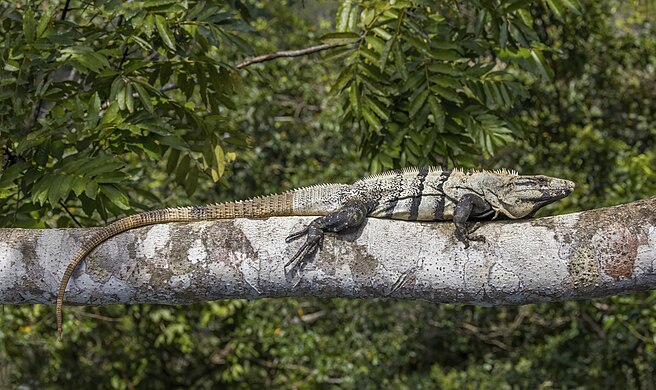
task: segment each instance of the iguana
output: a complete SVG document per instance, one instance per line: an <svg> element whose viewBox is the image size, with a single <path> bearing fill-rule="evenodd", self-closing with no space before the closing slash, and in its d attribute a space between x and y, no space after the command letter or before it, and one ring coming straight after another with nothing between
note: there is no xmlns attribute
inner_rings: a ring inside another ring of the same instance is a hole
<svg viewBox="0 0 656 390"><path fill-rule="evenodd" d="M351 184L321 184L248 200L200 206L182 207L150 211L126 217L107 226L95 233L76 253L64 272L58 291L56 307L58 338L62 335L62 308L65 291L72 274L80 262L97 246L111 237L131 229L148 225L172 222L185 222L240 218L265 218L275 216L321 216L312 221L306 228L287 237L286 242L305 236L306 240L291 259L286 263L285 267L311 254L321 246L325 232L337 232L361 226L366 217L394 219L412 221L453 221L455 225L455 237L468 248L469 240L483 240L481 236L473 236L468 228L468 220L494 219L500 217L514 219L532 216L539 208L569 195L575 186L571 181L544 176L520 176L514 171L466 171L458 169L450 170L430 167L398 170L366 177Z"/></svg>

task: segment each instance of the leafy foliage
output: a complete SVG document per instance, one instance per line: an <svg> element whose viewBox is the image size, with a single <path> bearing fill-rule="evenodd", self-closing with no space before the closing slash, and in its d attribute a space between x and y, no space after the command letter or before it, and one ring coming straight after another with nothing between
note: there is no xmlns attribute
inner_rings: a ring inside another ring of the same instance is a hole
<svg viewBox="0 0 656 390"><path fill-rule="evenodd" d="M440 2L405 1L360 3L346 1L341 4L337 17L337 32L324 35L323 40L329 44L353 44L336 52L335 57L345 56L345 65L333 86L333 92L347 96L343 121L358 126L363 133L362 147L374 170L410 165L455 164L469 166L479 164L479 154L492 155L499 146L523 136L523 130L515 120L513 109L528 92L516 76L518 69L549 81L552 75L542 53L551 50L540 42L534 29L529 2L452 1ZM578 1L557 2L549 1L552 10L561 14L560 6L564 5L578 13Z"/></svg>
<svg viewBox="0 0 656 390"><path fill-rule="evenodd" d="M242 90L241 77L232 66L223 62L222 53L227 45L248 52L248 45L239 35L249 29L231 7L198 1L187 2L151 0L147 1L58 2L3 2L0 18L0 56L3 65L0 71L0 134L6 155L14 159L0 180L0 225L44 227L44 215L60 216L71 201L79 201L86 216L91 218L96 211L105 220L109 211L117 216L137 205L130 198L157 201L157 196L145 185L134 186L134 177L142 181L154 168L172 175L172 181L184 187L188 196L195 192L200 174L217 182L224 173L226 161L223 144L233 142L243 144L243 135L223 125L226 110L235 110L234 95ZM164 158L168 162L163 170L160 163Z"/></svg>
<svg viewBox="0 0 656 390"><path fill-rule="evenodd" d="M551 84L540 80L530 83L530 98L520 107L521 119L527 126L541 130L530 135L524 147L507 149L504 156L498 160L503 164L517 164L541 172L557 169L563 177L568 177L575 181L579 190L566 200L570 209L586 209L626 202L656 193L656 108L653 97L656 93L656 40L656 28L647 22L653 19L654 9L626 9L627 3L611 1L603 3L587 2L585 15L567 14L563 24L552 23L553 15L538 8L533 11L541 26L550 26L539 30L541 40L552 43L558 51L545 59L556 76ZM613 17L613 13L625 13L626 18Z"/></svg>

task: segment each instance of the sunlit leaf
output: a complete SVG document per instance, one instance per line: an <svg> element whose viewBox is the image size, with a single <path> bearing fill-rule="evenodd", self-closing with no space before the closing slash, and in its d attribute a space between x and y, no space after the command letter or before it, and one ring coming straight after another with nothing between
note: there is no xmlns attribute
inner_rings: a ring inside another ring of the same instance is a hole
<svg viewBox="0 0 656 390"><path fill-rule="evenodd" d="M167 22L164 16L159 14L155 16L155 24L159 34L165 44L170 50L175 51L176 47L176 41L174 36L170 30Z"/></svg>

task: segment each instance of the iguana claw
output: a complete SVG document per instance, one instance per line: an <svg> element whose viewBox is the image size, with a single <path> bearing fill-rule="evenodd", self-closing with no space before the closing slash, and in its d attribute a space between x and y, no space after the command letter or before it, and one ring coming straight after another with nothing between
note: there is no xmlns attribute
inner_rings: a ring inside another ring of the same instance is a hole
<svg viewBox="0 0 656 390"><path fill-rule="evenodd" d="M337 233L350 228L354 228L362 225L367 214L367 210L366 205L362 202L354 200L345 204L342 208L327 215L314 220L304 229L289 235L286 239L287 243L306 235L306 240L296 253L284 266L285 270L291 264L313 253L322 246L325 231Z"/></svg>
<svg viewBox="0 0 656 390"><path fill-rule="evenodd" d="M287 244L288 243L305 235L307 236L306 240L296 253L284 266L285 270L290 265L304 258L304 257L313 253L322 246L324 234L323 230L317 226L314 220L308 227L298 232L290 234L286 239Z"/></svg>

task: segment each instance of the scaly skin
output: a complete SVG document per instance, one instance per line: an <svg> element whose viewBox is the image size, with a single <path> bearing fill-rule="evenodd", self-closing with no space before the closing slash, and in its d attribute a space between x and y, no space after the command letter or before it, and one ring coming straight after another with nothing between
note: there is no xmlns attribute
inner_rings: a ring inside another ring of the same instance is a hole
<svg viewBox="0 0 656 390"><path fill-rule="evenodd" d="M472 235L468 225L468 221L502 217L514 219L528 217L545 205L566 197L574 188L574 182L545 176L520 176L515 172L503 170L497 171L477 171L447 170L431 167L427 168L410 168L367 177L352 184L323 184L299 189L276 195L271 195L250 200L202 206L186 207L151 211L123 218L100 230L78 250L64 272L58 291L56 306L58 339L62 337L62 309L65 291L72 274L79 264L93 249L106 240L118 234L137 227L170 222L186 222L240 218L265 218L275 216L301 216L308 215L321 216L313 221L304 229L288 236L287 243L301 237L307 238L294 256L287 262L286 267L314 253L321 245L325 232L339 233L344 230L361 226L367 217L420 221L453 221L455 225L455 237L468 248L470 240L484 241L484 237Z"/></svg>
<svg viewBox="0 0 656 390"><path fill-rule="evenodd" d="M56 303L56 308L58 339L61 340L62 334L62 307L66 288L74 271L82 260L96 247L108 239L123 232L139 227L162 223L177 222L187 222L222 219L245 218L261 218L284 215L290 215L293 197L293 193L288 193L272 195L251 200L210 205L174 208L150 211L126 217L115 222L103 228L93 235L76 253L64 272L58 291Z"/></svg>

